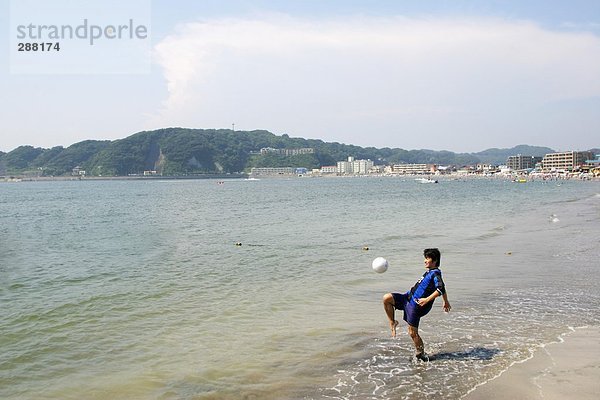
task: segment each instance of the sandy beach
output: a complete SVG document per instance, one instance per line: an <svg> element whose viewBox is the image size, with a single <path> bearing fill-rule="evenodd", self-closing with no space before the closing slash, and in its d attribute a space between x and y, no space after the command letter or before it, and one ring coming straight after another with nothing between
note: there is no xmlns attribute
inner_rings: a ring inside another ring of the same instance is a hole
<svg viewBox="0 0 600 400"><path fill-rule="evenodd" d="M462 399L468 400L477 400L488 399L499 400L540 399L549 400L570 398L580 400L597 399L600 392L600 339L600 327L588 327L575 330L563 336L562 342L552 343L537 350L531 359L514 365L498 377L480 386Z"/></svg>

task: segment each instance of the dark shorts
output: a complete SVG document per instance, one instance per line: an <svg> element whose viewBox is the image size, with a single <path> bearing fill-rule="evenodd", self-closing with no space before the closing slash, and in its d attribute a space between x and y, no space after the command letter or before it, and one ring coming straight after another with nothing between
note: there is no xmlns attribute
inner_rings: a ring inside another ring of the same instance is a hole
<svg viewBox="0 0 600 400"><path fill-rule="evenodd" d="M410 325L414 327L418 328L420 320L420 318L427 314L431 310L432 302L431 302L424 307L422 307L410 300L409 293L392 293L394 300L395 308L399 310L403 310L403 319Z"/></svg>

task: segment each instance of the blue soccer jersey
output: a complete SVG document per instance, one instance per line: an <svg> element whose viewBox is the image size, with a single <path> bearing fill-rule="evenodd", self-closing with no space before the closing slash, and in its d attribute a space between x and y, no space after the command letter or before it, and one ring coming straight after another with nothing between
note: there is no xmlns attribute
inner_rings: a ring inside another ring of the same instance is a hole
<svg viewBox="0 0 600 400"><path fill-rule="evenodd" d="M442 296L445 292L445 286L442 277L441 271L437 268L426 271L421 278L417 282L410 291L410 299L415 302L420 298L424 298L430 296L436 289Z"/></svg>

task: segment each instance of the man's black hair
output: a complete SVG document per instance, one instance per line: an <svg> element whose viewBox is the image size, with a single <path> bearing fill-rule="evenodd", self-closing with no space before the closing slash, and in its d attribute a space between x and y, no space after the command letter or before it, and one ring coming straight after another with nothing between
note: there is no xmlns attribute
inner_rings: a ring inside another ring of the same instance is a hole
<svg viewBox="0 0 600 400"><path fill-rule="evenodd" d="M440 266L441 259L441 255L440 251L436 248L427 248L429 249L425 249L423 254L425 259L426 258L431 258L436 264L436 266Z"/></svg>

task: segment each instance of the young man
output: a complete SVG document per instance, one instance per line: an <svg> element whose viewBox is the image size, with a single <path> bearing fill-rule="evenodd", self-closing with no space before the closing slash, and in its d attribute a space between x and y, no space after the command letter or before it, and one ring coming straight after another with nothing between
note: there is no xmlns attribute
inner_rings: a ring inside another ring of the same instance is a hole
<svg viewBox="0 0 600 400"><path fill-rule="evenodd" d="M418 330L420 318L426 315L431 309L435 299L441 295L443 299L443 308L445 312L449 312L451 308L439 268L441 255L437 248L424 249L424 263L427 270L415 285L407 293L388 293L384 295L383 300L384 308L390 323L392 337L396 337L396 330L398 322L395 318L395 308L404 312L403 319L408 323L408 332L412 339L416 349L416 353L415 357L420 360L427 360L422 339L419 335Z"/></svg>

